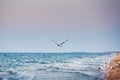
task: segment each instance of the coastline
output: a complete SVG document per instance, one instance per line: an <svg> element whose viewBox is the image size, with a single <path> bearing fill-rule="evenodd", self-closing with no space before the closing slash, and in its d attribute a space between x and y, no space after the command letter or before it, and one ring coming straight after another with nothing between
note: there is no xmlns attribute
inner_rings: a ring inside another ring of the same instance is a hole
<svg viewBox="0 0 120 80"><path fill-rule="evenodd" d="M116 52L115 54L117 55L111 59L109 64L106 65L106 70L105 68L106 72L104 76L104 79L107 80L120 80L120 52ZM113 54L114 54L114 53L113 52Z"/></svg>

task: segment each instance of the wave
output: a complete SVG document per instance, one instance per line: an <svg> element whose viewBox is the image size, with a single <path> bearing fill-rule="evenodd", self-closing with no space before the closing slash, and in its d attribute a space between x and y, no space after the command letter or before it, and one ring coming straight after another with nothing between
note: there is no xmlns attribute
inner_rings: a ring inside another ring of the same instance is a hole
<svg viewBox="0 0 120 80"><path fill-rule="evenodd" d="M87 75L82 73L76 72L68 72L70 73L66 72L56 72L50 73L52 72L47 72L47 74L46 76L46 72L36 72L38 73L34 72L29 73L31 74L25 72L20 74L21 73L17 73L13 74L15 72L10 72L12 71L8 72L9 73L1 77L0 75L0 80L103 80L101 78L97 78L97 77L91 75Z"/></svg>
<svg viewBox="0 0 120 80"><path fill-rule="evenodd" d="M103 63L108 61L107 59L111 60L109 59L114 55L112 54L100 54L102 53L97 54L87 53L88 54L82 53L73 53L51 54L36 54L32 53L34 54L0 54L0 80L103 80L98 76L104 73L104 71L97 72L97 68L103 66L101 65L105 64Z"/></svg>

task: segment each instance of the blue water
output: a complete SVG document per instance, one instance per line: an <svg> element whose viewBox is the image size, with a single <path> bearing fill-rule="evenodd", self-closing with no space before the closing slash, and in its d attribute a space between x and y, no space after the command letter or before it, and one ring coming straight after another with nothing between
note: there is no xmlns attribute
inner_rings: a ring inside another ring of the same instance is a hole
<svg viewBox="0 0 120 80"><path fill-rule="evenodd" d="M0 53L0 80L103 80L100 76L104 74L104 63L109 61L114 55L115 54L109 53L87 53L81 52L83 53L78 52L74 53ZM96 69L98 68L101 67L102 69L103 70L99 71Z"/></svg>

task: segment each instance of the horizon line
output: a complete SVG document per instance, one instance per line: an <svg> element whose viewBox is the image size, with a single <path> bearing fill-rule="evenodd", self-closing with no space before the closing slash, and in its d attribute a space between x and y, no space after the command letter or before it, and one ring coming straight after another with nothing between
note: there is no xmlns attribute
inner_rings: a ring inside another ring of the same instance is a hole
<svg viewBox="0 0 120 80"><path fill-rule="evenodd" d="M6 51L4 52L0 52L1 53L113 53L120 52L120 51L106 51L100 52L102 51L98 52L94 52L90 51L91 52L85 51L75 51L67 52L69 51L63 52L64 51L60 52L46 52L48 51L44 52L46 51L41 52L43 51L39 52L33 52L35 51L31 52L27 51L23 52L17 52L19 51L13 52L11 52L7 51L9 52Z"/></svg>

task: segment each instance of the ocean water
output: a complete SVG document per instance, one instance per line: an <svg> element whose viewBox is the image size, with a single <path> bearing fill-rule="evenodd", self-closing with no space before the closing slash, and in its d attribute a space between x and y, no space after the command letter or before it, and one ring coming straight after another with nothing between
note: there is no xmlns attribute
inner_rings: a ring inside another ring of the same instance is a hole
<svg viewBox="0 0 120 80"><path fill-rule="evenodd" d="M109 53L89 53L79 52L75 52L73 53L0 53L0 80L104 80L100 77L105 73L104 66L105 66L104 63L109 61L114 55L115 54ZM100 71L96 70L100 67L101 67L101 69Z"/></svg>

